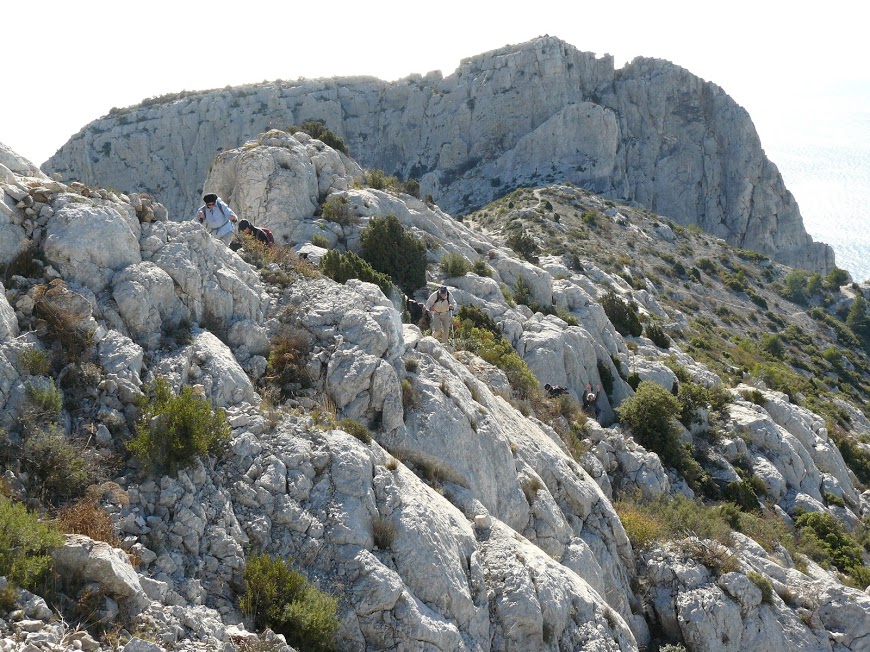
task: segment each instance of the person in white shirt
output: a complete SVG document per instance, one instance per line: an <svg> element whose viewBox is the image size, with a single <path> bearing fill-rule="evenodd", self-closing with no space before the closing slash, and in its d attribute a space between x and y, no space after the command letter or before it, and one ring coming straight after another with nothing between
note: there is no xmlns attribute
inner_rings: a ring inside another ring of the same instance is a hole
<svg viewBox="0 0 870 652"><path fill-rule="evenodd" d="M424 307L431 316L432 334L446 345L449 343L449 338L450 328L455 310L456 306L446 286L442 285L428 297Z"/></svg>
<svg viewBox="0 0 870 652"><path fill-rule="evenodd" d="M233 210L221 199L215 193L208 193L203 196L204 205L199 208L195 219L206 227L210 234L222 241L225 245L229 246L233 239L234 235L233 223L237 222L237 217Z"/></svg>

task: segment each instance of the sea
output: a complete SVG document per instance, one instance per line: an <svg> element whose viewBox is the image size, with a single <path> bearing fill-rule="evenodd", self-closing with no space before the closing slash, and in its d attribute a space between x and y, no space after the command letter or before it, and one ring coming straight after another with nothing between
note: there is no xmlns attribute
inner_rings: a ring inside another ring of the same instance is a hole
<svg viewBox="0 0 870 652"><path fill-rule="evenodd" d="M870 82L844 82L827 87L793 102L793 109L786 115L751 114L768 158L778 167L786 185L797 200L806 230L814 240L829 244L834 249L837 266L849 272L854 281L861 282L870 279Z"/></svg>

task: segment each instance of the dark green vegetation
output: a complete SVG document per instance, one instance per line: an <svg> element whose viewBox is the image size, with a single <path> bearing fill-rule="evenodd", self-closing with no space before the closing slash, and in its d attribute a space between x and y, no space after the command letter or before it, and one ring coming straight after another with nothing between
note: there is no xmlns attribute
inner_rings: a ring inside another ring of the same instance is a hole
<svg viewBox="0 0 870 652"><path fill-rule="evenodd" d="M785 267L758 253L734 248L693 226L685 228L642 209L620 205L568 184L538 189L522 188L463 218L464 223L499 238L526 259L558 256L571 273L597 268L621 280L611 287L598 283L598 299L615 328L625 337L631 350L643 334L660 349L676 346L710 368L731 387L753 378L825 418L829 433L863 489L870 483L870 438L856 433L843 399L863 410L870 400L870 309L856 284L848 285L848 274L837 268L825 276ZM664 463L678 470L707 506L732 512L728 528L741 530L759 541L793 539L802 551L847 574L857 587L869 568L853 562L855 549L847 545L835 546L840 554L813 543L813 535L820 541L838 541L839 533L822 528L816 536L806 517L795 530L781 524L776 534L765 531L757 514L766 499L764 483L748 468L738 468L741 480L724 485L710 480L708 451L717 440L718 420L728 409L724 390L710 390L696 384L673 359L667 363L679 378L671 393L628 374L627 380L637 393L617 409L623 425L637 440L660 455ZM688 428L697 422L698 409L712 406L710 430L694 436L692 446L682 445L676 435L680 423ZM646 290L668 314L649 317L631 297L631 291ZM767 401L760 390L746 389L743 397L762 406ZM854 534L856 542L868 539L865 525ZM846 504L840 497L827 495L828 505ZM642 518L642 531L652 526Z"/></svg>
<svg viewBox="0 0 870 652"><path fill-rule="evenodd" d="M286 637L289 644L298 649L316 652L326 652L336 649L335 634L339 624L337 616L337 599L321 591L300 572L292 568L289 562L271 557L266 554L257 554L248 558L244 575L244 592L240 601L242 612L252 619L255 629L259 631L270 628Z"/></svg>
<svg viewBox="0 0 870 652"><path fill-rule="evenodd" d="M184 386L179 395L174 395L171 387L166 379L158 377L149 391L153 396L143 398L139 405L142 416L136 430L136 436L128 445L129 450L143 459L156 472L173 474L193 463L198 456L221 453L230 440L231 430L223 410L214 410L205 398L196 394L190 386Z"/></svg>

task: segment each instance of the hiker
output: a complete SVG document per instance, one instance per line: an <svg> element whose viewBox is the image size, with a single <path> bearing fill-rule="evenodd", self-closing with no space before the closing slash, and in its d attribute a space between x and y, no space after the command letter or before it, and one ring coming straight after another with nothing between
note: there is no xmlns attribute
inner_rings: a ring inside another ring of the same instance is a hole
<svg viewBox="0 0 870 652"><path fill-rule="evenodd" d="M583 409L591 416L594 414L596 421L600 422L600 417L602 410L599 404L599 399L601 387L599 383L596 387L595 391L593 392L591 384L587 383L584 390L583 401Z"/></svg>
<svg viewBox="0 0 870 652"><path fill-rule="evenodd" d="M214 193L208 193L203 196L204 205L199 208L195 219L205 226L211 235L222 241L225 245L229 246L234 237L233 223L237 222L237 216L227 204Z"/></svg>
<svg viewBox="0 0 870 652"><path fill-rule="evenodd" d="M569 391L566 387L560 386L554 386L548 383L544 384L544 388L547 393L549 398L555 398L563 395L567 395Z"/></svg>
<svg viewBox="0 0 870 652"><path fill-rule="evenodd" d="M270 233L267 229L259 228L250 223L247 219L243 219L238 222L239 233L247 235L252 237L265 245L271 244L275 239L269 237Z"/></svg>
<svg viewBox="0 0 870 652"><path fill-rule="evenodd" d="M432 334L446 345L449 343L449 335L453 317L456 306L446 286L442 285L434 292L430 295L425 304L425 309L430 315L430 322L432 325Z"/></svg>

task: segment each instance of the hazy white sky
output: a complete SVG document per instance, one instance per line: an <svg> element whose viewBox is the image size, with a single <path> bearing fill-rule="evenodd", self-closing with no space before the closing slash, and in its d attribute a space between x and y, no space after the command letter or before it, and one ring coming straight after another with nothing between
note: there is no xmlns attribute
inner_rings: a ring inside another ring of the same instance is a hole
<svg viewBox="0 0 870 652"><path fill-rule="evenodd" d="M82 127L115 107L129 106L151 96L183 90L198 90L270 80L369 74L388 80L439 69L446 75L454 71L461 58L549 33L585 51L614 54L618 66L638 55L667 59L720 86L749 111L764 142L775 137L802 138L825 107L812 104L818 88L832 80L868 80L868 43L858 1L830 0L822 4L775 0L733 0L727 4L677 0L647 0L494 2L475 0L418 3L344 1L279 3L272 0L240 0L231 3L152 0L148 3L87 0L79 2L49 0L15 16L5 11L0 42L5 63L0 104L0 141L40 165Z"/></svg>

